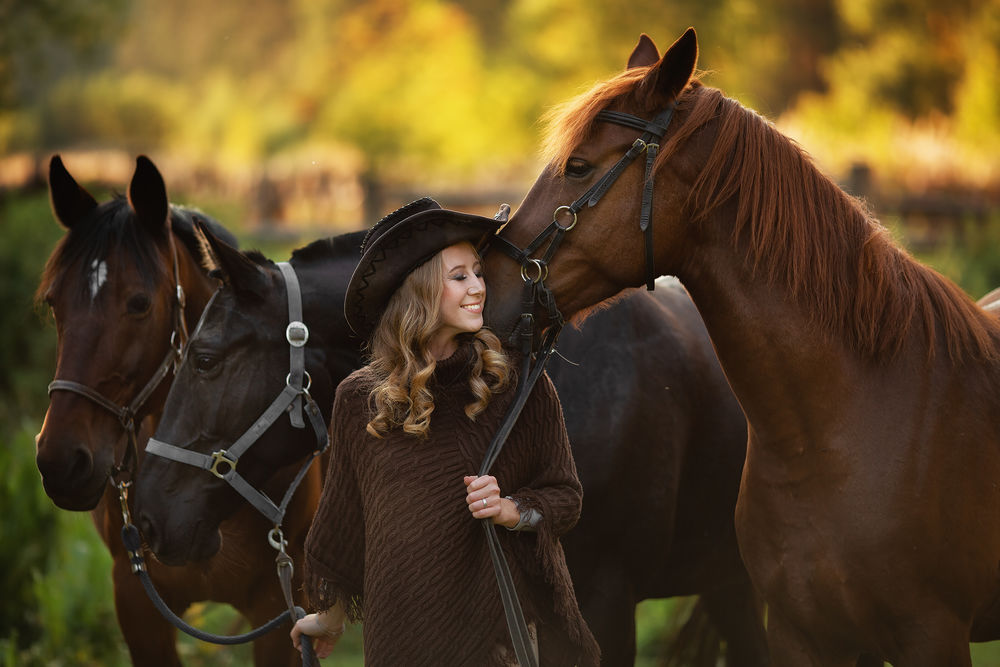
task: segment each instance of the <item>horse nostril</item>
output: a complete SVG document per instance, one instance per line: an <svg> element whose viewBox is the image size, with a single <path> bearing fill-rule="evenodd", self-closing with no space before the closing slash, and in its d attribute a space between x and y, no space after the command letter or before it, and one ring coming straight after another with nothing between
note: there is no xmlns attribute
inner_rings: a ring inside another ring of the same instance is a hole
<svg viewBox="0 0 1000 667"><path fill-rule="evenodd" d="M71 457L68 479L71 485L77 482L83 482L89 479L92 473L93 467L93 459L90 451L85 447L79 445L74 451Z"/></svg>
<svg viewBox="0 0 1000 667"><path fill-rule="evenodd" d="M136 519L136 525L143 540L155 554L159 546L156 531L153 523L150 517L144 512L140 511Z"/></svg>

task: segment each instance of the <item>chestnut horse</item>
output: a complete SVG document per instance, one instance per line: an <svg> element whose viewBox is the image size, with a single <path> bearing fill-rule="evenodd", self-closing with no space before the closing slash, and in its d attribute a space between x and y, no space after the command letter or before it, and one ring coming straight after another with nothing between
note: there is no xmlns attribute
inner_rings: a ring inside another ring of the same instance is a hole
<svg viewBox="0 0 1000 667"><path fill-rule="evenodd" d="M56 505L66 510L91 511L94 523L112 556L115 605L118 621L134 665L181 665L175 645L176 631L153 607L138 577L133 574L121 538L123 514L117 490L110 482L127 482L141 462L145 441L159 419L187 323L196 321L217 284L204 270L202 252L191 221L195 212L169 204L163 180L152 161L139 156L127 195L101 204L76 183L57 155L50 162L50 191L55 217L68 231L48 259L37 294L54 313L58 339L58 355L50 402L37 442L36 460L45 490ZM274 565L275 552L266 542L268 523L245 511L224 524L225 549L209 562L175 569L148 559L149 574L167 604L179 614L195 601L210 600L231 604L256 627L286 609ZM254 656L257 665L296 664L300 661L285 632L273 632L254 643ZM301 494L302 512L319 498L319 476L312 481L313 496ZM300 551L309 522L305 520L289 533ZM218 234L235 242L232 235L212 220L207 222Z"/></svg>
<svg viewBox="0 0 1000 667"><path fill-rule="evenodd" d="M601 645L604 664L618 666L635 661L634 605L646 598L701 594L699 611L706 611L726 642L729 665L767 665L761 610L738 552L732 518L745 451L746 422L717 362L704 326L684 288L668 280L657 293L634 292L588 322L585 330L566 329L549 372L566 407L565 419L585 494L581 521L562 540L581 609ZM203 453L230 446L267 407L288 373L286 286L276 266L258 254L238 252L207 234L226 285L206 310L201 327L191 338L188 355L170 392L156 439ZM137 521L157 556L174 564L212 556L219 542L212 528L245 502L230 487L209 474L171 460L148 455L138 480ZM290 260L301 285L303 320L309 329L305 360L316 400L324 407L331 405L333 387L360 363L360 341L351 337L343 313L344 293L359 256L363 232L318 241L294 252ZM307 457L315 447L311 433L293 430L281 419L240 456L236 469L253 487L266 483L274 466Z"/></svg>
<svg viewBox="0 0 1000 667"><path fill-rule="evenodd" d="M688 289L705 322L723 368L749 422L749 441L735 517L740 549L754 584L766 600L768 640L774 665L850 665L863 653L902 666L971 665L969 642L1000 638L1000 325L951 282L908 256L864 207L818 171L804 152L763 118L694 78L698 39L690 29L661 57L649 37L642 35L624 72L595 86L552 117L549 163L500 235L521 249L546 228L555 230L561 242L547 266L531 264L532 276L543 276L563 314L581 316L604 299L648 279L650 259L655 273L674 273ZM488 323L509 331L520 311L518 264L500 259L487 264L486 277L494 297L488 305ZM623 167L581 201L581 197L633 146L650 161Z"/></svg>

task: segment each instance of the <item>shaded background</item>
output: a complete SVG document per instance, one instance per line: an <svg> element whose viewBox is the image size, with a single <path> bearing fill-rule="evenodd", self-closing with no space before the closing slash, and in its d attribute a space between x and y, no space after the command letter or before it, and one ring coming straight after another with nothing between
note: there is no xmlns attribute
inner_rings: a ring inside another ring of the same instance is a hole
<svg viewBox="0 0 1000 667"><path fill-rule="evenodd" d="M86 515L59 511L45 498L33 461L33 437L41 424L54 363L54 330L31 298L45 259L62 233L49 211L45 181L49 157L60 152L68 168L100 201L127 187L137 153L148 154L163 172L172 201L199 207L235 231L243 246L259 248L276 261L315 238L365 227L404 202L428 193L447 206L491 215L502 200L516 206L539 170L540 118L547 109L621 69L641 31L664 49L691 24L698 30L705 81L765 115L812 154L821 169L867 200L904 246L960 284L974 299L1000 284L1000 7L996 0L631 0L477 0L459 3L440 0L247 0L237 4L198 0L0 0L0 313L0 508L0 665L126 664L112 609L108 557ZM644 604L640 611L640 664L654 664L689 601ZM248 664L249 653L184 642L188 664ZM191 611L187 620L234 632L230 610L206 604ZM327 664L359 664L357 631ZM1000 664L1000 650L992 644L975 647L977 665Z"/></svg>

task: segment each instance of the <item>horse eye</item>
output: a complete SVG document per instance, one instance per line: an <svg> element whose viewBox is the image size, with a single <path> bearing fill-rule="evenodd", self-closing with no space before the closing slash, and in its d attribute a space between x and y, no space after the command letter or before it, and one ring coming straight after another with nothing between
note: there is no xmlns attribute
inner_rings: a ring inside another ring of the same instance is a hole
<svg viewBox="0 0 1000 667"><path fill-rule="evenodd" d="M575 178L582 178L590 174L593 168L586 160L575 158L568 161L565 168L565 172L568 177Z"/></svg>
<svg viewBox="0 0 1000 667"><path fill-rule="evenodd" d="M136 294L129 298L127 302L127 310L129 314L137 315L146 313L149 310L151 302L147 294Z"/></svg>
<svg viewBox="0 0 1000 667"><path fill-rule="evenodd" d="M217 358L212 355L206 354L196 354L193 358L193 365L197 372L207 372L213 369L217 363Z"/></svg>

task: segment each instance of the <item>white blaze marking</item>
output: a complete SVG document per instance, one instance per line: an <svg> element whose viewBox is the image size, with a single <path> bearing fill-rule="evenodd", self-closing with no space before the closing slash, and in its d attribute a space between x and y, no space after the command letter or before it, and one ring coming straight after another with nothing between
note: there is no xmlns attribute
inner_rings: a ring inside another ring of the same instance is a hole
<svg viewBox="0 0 1000 667"><path fill-rule="evenodd" d="M106 262L102 261L94 260L91 266L91 271L89 275L89 283L92 301L96 299L98 292L105 283L107 279L107 267Z"/></svg>

